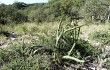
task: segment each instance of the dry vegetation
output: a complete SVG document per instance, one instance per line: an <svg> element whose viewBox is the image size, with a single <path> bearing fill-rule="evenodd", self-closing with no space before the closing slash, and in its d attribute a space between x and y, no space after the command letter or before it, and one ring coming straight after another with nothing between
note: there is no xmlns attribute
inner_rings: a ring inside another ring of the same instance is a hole
<svg viewBox="0 0 110 70"><path fill-rule="evenodd" d="M109 7L110 3L110 0L49 0L49 2L47 3L40 3L28 4L21 2L16 2L10 5L0 4L0 70L110 70L110 18L110 11Z"/></svg>
<svg viewBox="0 0 110 70"><path fill-rule="evenodd" d="M19 24L15 26L14 25L12 29L12 26L4 26L2 27L3 31L8 33L11 34L11 32L15 32L18 36L19 37L14 38L9 35L10 36L6 36L6 35L1 33L0 39L2 44L3 41L4 43L4 44L0 46L5 49L10 49L9 52L11 49L11 53L8 52L0 56L3 56L4 57L0 59L4 62L0 64L3 65L1 68L3 70L7 68L8 69L10 69L8 64L6 66L3 64L5 61L1 59L5 59L8 60L9 64L12 62L13 64L13 61L15 66L16 64L14 61L14 60L18 61L22 63L24 61L20 61L18 60L23 59L18 56L17 52L19 53L19 54L24 52L27 54L24 54L23 58L26 57L28 58L24 59L27 61L29 57L29 60L30 60L30 58L33 60L36 56L37 58L34 62L39 66L39 64L37 64L36 60L38 60L42 59L45 66L45 63L47 67L44 66L47 70L51 68L49 65L53 60L47 59L48 58L53 58L55 61L58 61L58 63L53 64L54 68L55 69L65 68L65 67L59 65L59 59L61 59L61 57L59 56L58 55L56 60L56 58L54 59L54 54L53 56L51 52L51 54L43 54L47 52L48 51L42 51L38 51L43 53L35 54L32 59L30 56L35 53L35 51L37 50L33 49L33 51L30 49L26 50L25 48L23 51L23 47L26 47L24 48L31 46L34 48L33 45L34 46L44 46L46 48L53 49L55 43L54 42L56 34L56 31L58 28L59 23L55 22L53 23L49 23L37 24L36 26L36 23L29 23ZM78 66L73 67L73 69L77 69L77 67L82 69L87 68L85 69L89 69L89 67L93 68L96 68L98 70L107 68L109 69L108 65L110 64L106 62L110 61L109 60L106 56L108 55L109 51L110 50L106 50L106 48L107 49L106 45L102 45L104 44L100 42L94 39L92 39L95 34L95 32L101 31L101 32L105 31L109 32L109 24L98 24L100 25L91 24L90 26L86 25L82 27L81 26L81 30L80 35L78 39L82 39L82 43L81 40L75 44L79 44L75 46L81 45L80 46L88 48L89 49L85 49L84 53L88 54L88 56L86 56L82 54L81 55L81 50L80 49L83 49L84 51L84 48L79 48L80 52L79 50L77 52L78 48L76 48L72 51L76 52L73 54L72 52L72 56L76 56L74 57L77 58L89 60L90 62L90 63L93 63L93 66L91 67L91 65L87 66L83 65L85 64L76 63L74 64ZM66 65L66 69L71 69L71 65L74 65L73 60L71 64L71 61L68 67L68 65L65 60L62 61L65 61L63 64ZM63 50L60 53L60 54L57 53L57 54L62 56L63 55L68 53L69 49L66 51L66 49L64 53L63 49L64 50L62 47ZM6 58L9 54L11 55L13 54L17 56L16 59L12 56L9 57L13 59ZM66 58L70 60L70 59L80 62L80 60L76 59L75 59L71 57L66 56L67 57ZM72 47L72 45L63 43L65 44L60 43L63 44L60 46L64 46L64 44ZM84 24L84 22L80 22L77 24L82 25ZM105 49L103 52L104 53L100 53L101 48L102 50ZM95 59L93 62L88 57ZM41 68L39 67L38 70L40 69L41 70L42 68L42 64L40 64ZM67 23L63 22L64 26L63 26L65 29L65 24ZM97 46L96 48L91 48L89 47L94 47ZM1 54L2 53L5 51L1 50ZM36 70L37 69L36 67L32 70ZM96 56L96 54L101 54L98 56ZM97 64L101 64L101 68L99 65ZM21 45L24 43L25 46ZM30 50L31 54L29 53L28 53ZM69 27L66 24L67 28ZM68 39L72 41L71 39L67 38ZM95 51L96 53L92 53ZM91 54L93 55L89 55L89 53ZM74 28L73 24L72 27ZM18 49L20 52L17 51ZM97 53L96 50L94 50L97 49ZM62 58L65 58L65 55L64 57ZM27 50L28 52L26 53ZM26 56L29 55L28 57ZM38 56L41 55L43 56ZM96 59L97 58L98 58L98 60ZM104 68L102 67L105 66ZM100 37L97 39L99 39ZM67 43L69 43L68 41ZM99 53L98 51L99 49ZM20 56L22 56L21 54ZM95 61L99 61L97 62ZM29 64L28 62L27 64ZM68 36L69 38L69 35ZM66 43L66 40L65 41ZM48 52L49 53L49 50ZM83 55L83 58L82 57ZM47 58L44 58L45 57ZM8 65L8 68L7 66Z"/></svg>

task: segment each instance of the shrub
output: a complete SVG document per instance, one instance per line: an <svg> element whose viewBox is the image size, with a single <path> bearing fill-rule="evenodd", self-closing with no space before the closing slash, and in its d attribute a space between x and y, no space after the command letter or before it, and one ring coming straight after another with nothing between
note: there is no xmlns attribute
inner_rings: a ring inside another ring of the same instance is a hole
<svg viewBox="0 0 110 70"><path fill-rule="evenodd" d="M110 60L108 58L107 60L104 64L103 67L108 68L106 69L110 69Z"/></svg>
<svg viewBox="0 0 110 70"><path fill-rule="evenodd" d="M91 34L90 35L91 39L95 40L104 44L108 44L108 43L110 40L110 34L106 31L97 31Z"/></svg>
<svg viewBox="0 0 110 70"><path fill-rule="evenodd" d="M28 45L23 44L19 43L21 44L11 46L11 47L7 49L9 50L1 49L0 50L0 62L1 68L0 69L3 70L11 69L14 70L37 70L35 69L40 70L46 69L44 70L49 70L49 64L50 66L49 59L45 54L41 55L40 53L38 54L33 55L31 54L35 52L30 50L32 49L30 49L31 47L26 46Z"/></svg>
<svg viewBox="0 0 110 70"><path fill-rule="evenodd" d="M60 67L60 65L64 65L65 63L65 58L69 65L69 61L80 62L85 62L84 60L80 60L80 59L84 59L84 57L89 56L96 57L96 56L98 52L93 52L96 51L96 48L92 47L89 43L83 40L81 40L77 37L79 37L80 27L84 26L67 25L68 23L65 22L65 24L62 22L61 21L58 27L58 28L55 33L51 34L47 34L46 32L41 34L38 34L39 40L35 41L35 44L34 42L32 43L36 46L32 46L32 44L24 44L24 42L17 44L12 45L10 48L2 49L0 49L1 51L0 53L1 69L10 69L17 70L15 69L24 70L42 70L44 69L49 70L51 68L51 64L52 64L57 67ZM24 30L25 32L25 27Z"/></svg>
<svg viewBox="0 0 110 70"><path fill-rule="evenodd" d="M11 15L12 19L11 20L16 23L28 22L27 21L28 17L24 14L20 12L14 12L12 16Z"/></svg>
<svg viewBox="0 0 110 70"><path fill-rule="evenodd" d="M43 34L39 36L39 41L37 42L41 45L45 46L47 48L51 48L53 51L53 53L58 54L56 56L59 60L62 59L63 56L68 55L68 50L69 52L74 43L77 44L73 47L75 48L71 51L71 56L73 56L80 59L83 59L83 57L90 56L88 55L95 57L96 57L97 53L99 53L98 49L97 52L93 52L96 51L97 48L95 48L87 42L83 40L79 39L78 39L80 28L82 26L77 27L76 25L76 29L73 25L73 28L70 24L70 26L64 26L68 23L62 24L64 23L60 23L59 27L55 34L53 35L51 35ZM68 32L65 32L66 31Z"/></svg>

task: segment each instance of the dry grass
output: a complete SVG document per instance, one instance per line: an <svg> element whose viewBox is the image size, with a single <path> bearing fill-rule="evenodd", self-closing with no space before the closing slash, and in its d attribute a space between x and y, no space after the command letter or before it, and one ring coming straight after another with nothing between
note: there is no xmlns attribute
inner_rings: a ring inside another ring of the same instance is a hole
<svg viewBox="0 0 110 70"><path fill-rule="evenodd" d="M10 32L8 33L14 32L20 35L29 35L32 34L30 35L42 34L40 35L44 34L48 34L49 35L54 34L56 29L57 29L58 25L58 23L57 22L45 23L47 22L39 24L33 23L25 23L12 26L8 26L6 25L2 26L2 29L5 31ZM6 39L4 35L0 35L0 40L5 40Z"/></svg>
<svg viewBox="0 0 110 70"><path fill-rule="evenodd" d="M88 33L88 35L93 32L98 31L108 31L110 27L110 25L108 24L99 25L91 24L92 25L82 27L81 30L81 32L86 32L87 35Z"/></svg>
<svg viewBox="0 0 110 70"><path fill-rule="evenodd" d="M35 35L39 33L40 34L45 33L51 35L49 34L55 33L55 31L58 27L58 22L54 22L46 23L47 22L39 24L33 23L25 23L16 25L12 27L13 26L9 26L5 25L7 26L2 26L2 28L6 31L11 32L15 32L21 35L28 34L34 34ZM81 32L84 32L88 35L93 32L97 31L101 31L101 30L105 31L109 30L110 26L109 24L105 24L101 25L103 24L98 25L92 24L88 26L84 26L81 28ZM82 21L80 21L79 24L80 25L84 24L84 22ZM4 36L0 36L1 41L3 39L5 39Z"/></svg>
<svg viewBox="0 0 110 70"><path fill-rule="evenodd" d="M6 40L5 36L1 35L0 36L0 42L2 39L2 41Z"/></svg>
<svg viewBox="0 0 110 70"><path fill-rule="evenodd" d="M81 29L81 33L80 38L84 39L85 40L90 42L88 43L91 43L93 45L96 43L98 42L94 40L90 40L91 37L90 36L92 33L93 35L95 31L96 32L99 31L97 32L101 31L110 32L109 30L110 28L110 24L106 23L108 24L98 24L100 25L93 24L87 25L82 27ZM84 24L84 22L82 21L78 23L80 24L78 25Z"/></svg>

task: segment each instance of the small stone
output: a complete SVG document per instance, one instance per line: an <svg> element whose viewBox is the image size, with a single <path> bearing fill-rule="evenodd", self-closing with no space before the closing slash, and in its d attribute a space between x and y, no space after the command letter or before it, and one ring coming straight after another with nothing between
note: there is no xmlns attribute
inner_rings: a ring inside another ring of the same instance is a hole
<svg viewBox="0 0 110 70"><path fill-rule="evenodd" d="M92 62L93 60L94 59L90 56L87 56L85 59L86 62Z"/></svg>
<svg viewBox="0 0 110 70"><path fill-rule="evenodd" d="M89 70L96 70L96 68L94 67L89 67Z"/></svg>
<svg viewBox="0 0 110 70"><path fill-rule="evenodd" d="M18 34L14 32L13 32L9 35L13 38L18 38Z"/></svg>
<svg viewBox="0 0 110 70"><path fill-rule="evenodd" d="M102 68L101 70L108 70L106 68Z"/></svg>

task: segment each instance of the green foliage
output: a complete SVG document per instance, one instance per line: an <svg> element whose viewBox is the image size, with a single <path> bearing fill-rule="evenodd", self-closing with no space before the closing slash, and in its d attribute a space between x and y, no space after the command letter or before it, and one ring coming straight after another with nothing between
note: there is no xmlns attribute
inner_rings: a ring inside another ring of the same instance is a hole
<svg viewBox="0 0 110 70"><path fill-rule="evenodd" d="M88 0L90 1L84 0L51 0L46 4L47 3L43 3L37 4L39 3L32 4L28 4L21 2L16 2L11 5L0 4L0 23L4 24L7 23L13 23L13 22L17 23L29 21L32 22L40 22L49 21L47 22L52 21L59 21L61 17L65 17L65 19L70 18L70 20L76 19L78 20L82 18L85 18L86 21L101 21L99 22L103 23L107 20L108 21L110 16L109 15L109 10L110 12L109 7L110 1L108 0Z"/></svg>
<svg viewBox="0 0 110 70"><path fill-rule="evenodd" d="M15 2L14 4L13 2L13 7L17 9L25 9L27 6L27 4L22 2Z"/></svg>
<svg viewBox="0 0 110 70"><path fill-rule="evenodd" d="M12 17L12 21L16 23L27 22L27 16L20 12L14 12Z"/></svg>
<svg viewBox="0 0 110 70"><path fill-rule="evenodd" d="M0 67L1 70L5 70L9 69L10 70L10 69L15 70L37 70L35 69L40 70L45 70L43 69L48 70L49 70L49 64L50 66L49 59L45 54L41 55L41 54L32 55L32 53L34 53L34 50L38 50L37 49L33 49L33 51L32 50L31 48L33 47L28 47L29 45L28 46L24 44L21 44L21 43L17 45L11 45L13 46L7 49L9 50L2 49L4 50L0 49L0 61L1 69ZM35 47L37 48L37 46Z"/></svg>
<svg viewBox="0 0 110 70"><path fill-rule="evenodd" d="M97 52L93 52L96 51L96 48L92 46L86 41L82 40L77 37L79 37L80 27L84 26L85 25L79 26L75 25L71 23L71 24L67 22L61 22L58 27L58 29L54 32L50 34L47 33L48 30L43 32L44 33L37 33L38 40L33 40L32 44L24 44L24 42L22 38L22 43L14 44L11 45L11 47L8 47L4 49L0 49L0 65L1 65L0 69L3 70L19 70L37 70L49 70L51 69L51 65L53 64L58 66L62 64L63 66L65 63L65 60L63 59L69 59L66 62L68 62L68 63L73 60L75 62L83 62L85 61L79 59L84 59L84 57L88 56L92 56L94 59L99 52L98 53L98 49ZM27 29L29 27L26 27L22 25L22 27L20 26L23 32L28 32ZM32 30L37 30L36 27L33 27ZM48 24L47 26L49 27ZM31 46L34 45L36 46Z"/></svg>
<svg viewBox="0 0 110 70"><path fill-rule="evenodd" d="M73 60L77 62L84 62L84 60L80 60L80 59L84 59L84 57L89 56L96 57L97 54L99 54L99 50L88 43L88 42L81 39L79 39L80 28L85 25L78 26L78 20L82 17L86 18L87 21L95 21L99 20L102 22L107 20L107 18L109 11L108 7L109 3L109 0L84 0L50 0L49 3L45 4L36 4L38 3L32 4L26 4L21 2L17 2L11 5L0 4L0 24L6 24L10 23L10 24L14 23L31 22L38 22L36 23L42 22L46 22L44 21L51 22L57 21L61 20L59 18L63 17L65 22L63 22L61 21L59 25L57 30L55 29L57 31L50 33L48 33L49 29L49 25L47 29L46 30L44 26L44 29L36 26L29 29L28 26L24 26L22 25L15 29L20 33L27 34L29 33L37 35L39 39L34 41L31 45L33 44L38 46L35 46L29 47L29 44L24 44L24 42L19 44L13 45L9 48L5 49L0 49L0 69L3 70L46 70L50 70L51 63L55 62L56 66L57 65L64 63L63 59L69 59L69 61ZM93 34L92 33L91 38L104 43L108 43L110 40L110 34L107 32L97 32ZM0 34L0 35L4 35L8 36L9 35L8 31L4 30L3 32L1 29ZM41 31L44 33L35 33L39 31ZM67 19L69 19L69 22L66 22ZM72 21L74 21L73 23L69 23Z"/></svg>
<svg viewBox="0 0 110 70"><path fill-rule="evenodd" d="M97 54L98 53L100 52L96 49L98 48L96 48L91 45L86 41L82 40L78 38L80 30L80 27L82 26L71 26L73 25L67 26L68 23L61 22L58 28L58 29L55 34L49 35L45 33L46 34L38 35L39 39L36 44L46 46L44 47L52 50L53 50L53 55L54 59L60 63L61 61L62 63L62 57L68 55L68 51L70 51L70 53L73 59L75 56L75 58L83 59L83 57L89 56L93 56L93 58L95 58ZM75 43L75 46L72 45ZM97 50L97 52L93 52L95 51ZM77 61L79 59L75 60ZM71 47L73 46L74 48ZM71 51L69 50L72 49Z"/></svg>
<svg viewBox="0 0 110 70"><path fill-rule="evenodd" d="M107 60L104 64L104 66L105 68L110 69L110 60L108 58Z"/></svg>
<svg viewBox="0 0 110 70"><path fill-rule="evenodd" d="M15 23L26 22L27 21L27 17L23 12L22 14L22 10L21 12L17 10L16 11L16 7L15 9L12 5L7 6L9 5L3 5L5 4L2 5L1 3L0 8L0 24L4 24L11 23L11 24L15 22Z"/></svg>
<svg viewBox="0 0 110 70"><path fill-rule="evenodd" d="M84 10L85 14L85 18L86 16L85 20L88 21L100 21L101 23L105 23L106 19L107 21L107 17L109 14L108 15L109 11L109 7L108 9L109 4L108 6L106 2L110 3L108 2L110 1L104 0L106 1L100 0L89 0L91 1L86 1L84 8L85 12ZM87 19L88 18L90 19Z"/></svg>
<svg viewBox="0 0 110 70"><path fill-rule="evenodd" d="M7 31L0 31L0 35L5 35L3 36L9 37L10 35L11 34Z"/></svg>
<svg viewBox="0 0 110 70"><path fill-rule="evenodd" d="M103 43L104 44L108 44L110 40L110 34L106 31L100 31L96 32L92 33L94 34L90 34L90 38L99 42Z"/></svg>
<svg viewBox="0 0 110 70"><path fill-rule="evenodd" d="M61 22L56 33L56 42L54 52L55 56L54 54L55 59L59 60L58 61L62 58L61 57L65 59L68 59L73 60L77 62L84 62L84 60L78 60L80 59L84 57L85 55L85 57L88 56L95 56L100 52L95 53L97 52L94 53L93 51L96 51L96 48L92 47L90 44L85 41L81 40L79 40L79 36L80 28L85 25L78 26L74 24L78 24L77 23L73 23L73 25L71 24L70 26L64 27L64 26ZM77 59L78 57L79 59Z"/></svg>
<svg viewBox="0 0 110 70"><path fill-rule="evenodd" d="M14 9L10 6L7 6L3 4L1 4L0 7L0 23L4 24L12 22L11 21L11 16L13 13L11 12L16 10Z"/></svg>
<svg viewBox="0 0 110 70"><path fill-rule="evenodd" d="M75 47L74 54L75 54L74 56L76 57L79 57L82 58L82 57L91 56L95 59L97 57L97 54L99 54L100 53L100 50L98 50L96 47L92 46L90 43L87 42L87 41L81 40L81 39L77 41L77 43ZM84 49L82 50L82 49ZM96 51L94 52L94 51ZM80 53L78 54L78 53ZM79 54L81 54L79 55Z"/></svg>
<svg viewBox="0 0 110 70"><path fill-rule="evenodd" d="M31 12L28 17L30 18L28 19L32 22L40 22L45 21L45 17L46 17L43 11L43 9L40 9L39 7L39 9L31 11Z"/></svg>

